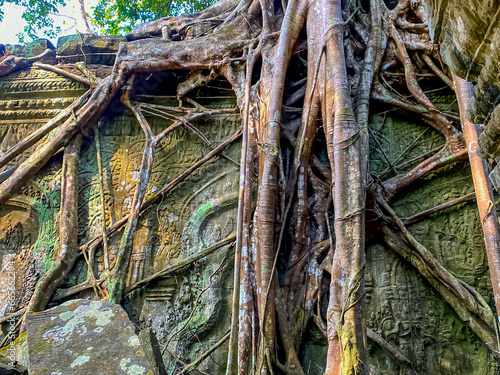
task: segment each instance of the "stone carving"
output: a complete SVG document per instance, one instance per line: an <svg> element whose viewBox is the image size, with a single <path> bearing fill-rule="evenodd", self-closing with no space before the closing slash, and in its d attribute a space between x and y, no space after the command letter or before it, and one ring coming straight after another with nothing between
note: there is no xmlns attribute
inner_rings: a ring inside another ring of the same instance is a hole
<svg viewBox="0 0 500 375"><path fill-rule="evenodd" d="M490 356L486 347L463 323L425 280L403 261L381 244L369 246L366 282L368 326L412 360L421 374L499 374L500 368ZM227 159L219 158L206 164L175 189L141 215L135 236L127 280L130 285L225 238L235 231L238 181L238 167ZM157 335L168 372L179 366L176 357L187 363L197 357L227 332L230 316L232 253L226 247L172 275L155 281L127 295L125 307L131 318L138 326L151 328ZM31 296L36 282L49 266L58 243L57 232L60 197L60 156L56 156L0 210L0 265L13 260L16 265L16 288L19 292L13 311L24 305ZM33 67L0 79L0 152L4 153L10 147L63 109L85 91L85 86ZM449 270L474 287L491 302L491 290L478 216L474 205L464 203L408 227L413 235L430 250ZM145 138L133 115L117 103L100 125L106 222L107 227L121 219L130 209L132 193L136 187ZM440 135L402 112L373 114L371 123L372 139L370 169L373 174L385 179L394 173L389 162L401 173L414 165L398 166L425 152L438 148L444 141ZM473 191L469 170L465 163L459 163L432 174L395 201L394 208L402 218ZM198 137L182 128L160 141L145 199L180 174L210 150ZM87 134L82 147L79 188L79 243L84 244L102 231L100 189L96 144L93 134ZM193 122L214 147L233 134L240 124L239 115L216 115ZM323 374L327 342L318 328L309 328L310 338L301 353L302 364L309 374ZM404 369L372 343L370 349L372 374L405 374ZM235 107L235 98L214 90L197 98L200 104L213 108ZM141 99L167 106L178 106L177 98L160 86L148 90ZM81 259L62 286L66 288L85 282L88 276L85 260ZM212 375L226 373L218 363L225 363L225 350L222 346L201 368ZM437 94L431 98L441 110L457 111L449 94ZM148 115L147 119L156 135L169 124L168 120ZM93 270L96 275L104 273L104 255L99 247ZM109 237L109 249L112 262L118 249L120 235ZM35 146L5 166L4 170L14 167L31 154ZM0 305L4 306L6 281L0 275ZM232 158L238 161L238 144L225 151ZM46 336L58 344L63 338L57 330ZM78 296L92 298L95 292L89 288ZM103 68L94 66L93 72Z"/></svg>
<svg viewBox="0 0 500 375"><path fill-rule="evenodd" d="M234 231L234 212L237 202L238 168L224 159L218 159L207 164L176 189L175 196L166 196L159 204L142 215L135 237L132 259L129 269L128 284L133 283L177 260L215 243ZM37 279L44 272L45 262L50 262L57 240L60 180L60 159L54 157L53 168L47 168L10 200L2 212L1 223L4 235L0 240L1 258L4 262L12 258L16 259L18 280L17 289L24 291L13 311L29 299ZM65 78L33 68L9 76L0 80L0 136L3 152L55 115L84 92L84 87ZM144 137L134 117L121 109L102 126L101 139L103 157L107 227L118 220L130 209L130 192L135 189L144 143ZM180 275L162 280L141 291L131 293L128 305L138 321L156 328L160 341L167 339L167 332L173 332L190 314L194 298L204 286L206 273L211 267L211 258ZM194 135L180 129L164 139L158 149L146 198L177 176L207 153L209 149ZM79 238L82 244L101 231L99 188L95 141L91 138L84 145L80 163ZM207 332L219 323L228 320L227 313L218 308L228 292L225 282L231 269L228 257L223 274L218 280L217 291L207 291L198 305L198 317L190 329ZM239 116L214 116L199 121L195 124L215 146L232 135L239 125ZM218 108L235 106L235 97L218 97L211 99L200 99L201 104ZM75 271L63 285L70 286L86 280L86 270L83 264L77 264ZM147 117L156 133L166 128L168 121ZM154 102L166 105L178 105L175 97L164 96ZM24 160L32 152L32 148L6 166L6 170ZM110 238L110 249L112 254L116 253L119 236ZM209 343L191 342L192 350L202 350ZM103 270L103 255L97 254L100 260L95 267L95 273ZM238 159L238 150L236 146L226 151L234 159Z"/></svg>
<svg viewBox="0 0 500 375"><path fill-rule="evenodd" d="M367 325L409 358L421 374L496 374L499 370L498 364L489 356L487 348L475 338L473 333L467 328L433 289L411 266L396 255L387 250L383 244L369 246L367 250L368 265L366 283L366 291L368 298ZM492 302L490 282L479 216L476 205L472 203L463 204L435 214L425 220L409 226L409 230L418 241L426 246L443 265L455 275L471 285ZM379 174L389 166L382 152L395 165L444 144L441 136L397 114L387 114L383 123L383 116L375 115L372 119L371 129L377 134L382 150L377 153L372 152L371 168L375 174ZM400 217L406 217L472 192L473 188L470 171L465 163L457 163L433 174L411 188L394 202L394 208ZM387 361L387 356L373 342L370 347L373 374L406 374L406 369L395 362ZM453 100L444 96L430 98L442 110L457 111L456 107L450 105ZM406 149L404 157L395 162Z"/></svg>

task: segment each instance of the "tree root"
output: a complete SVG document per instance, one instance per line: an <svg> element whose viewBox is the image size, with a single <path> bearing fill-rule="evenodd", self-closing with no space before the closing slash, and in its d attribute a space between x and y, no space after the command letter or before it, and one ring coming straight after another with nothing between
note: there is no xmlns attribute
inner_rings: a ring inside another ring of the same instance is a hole
<svg viewBox="0 0 500 375"><path fill-rule="evenodd" d="M139 178L132 202L131 208L126 225L124 229L117 256L115 268L111 272L108 285L109 299L110 303L120 303L122 298L125 287L126 277L128 273L129 262L132 251L133 240L138 221L141 207L145 198L147 186L152 170L155 150L158 143L158 138L154 136L150 127L144 116L135 106L131 104L126 95L122 101L133 111L145 135L146 141L141 166L139 173Z"/></svg>
<svg viewBox="0 0 500 375"><path fill-rule="evenodd" d="M234 243L235 235L233 234L221 241L208 248L204 249L199 252L161 270L153 274L126 287L124 291L123 295L129 294L135 290L141 288L158 279L164 278L179 271L183 270L193 263L209 255L220 248ZM61 289L57 291L51 301L60 301L71 296L92 288L103 283L106 280L103 278L94 282L85 282L66 289Z"/></svg>
<svg viewBox="0 0 500 375"><path fill-rule="evenodd" d="M33 65L38 68L41 69L54 72L55 73L62 75L69 78L73 80L89 86L91 87L95 87L96 85L87 78L81 76L64 70L55 66L41 63L34 63Z"/></svg>
<svg viewBox="0 0 500 375"><path fill-rule="evenodd" d="M414 238L382 196L378 192L377 201L389 215L391 219L401 232L405 240L404 241L392 230L386 225L381 226L386 243L390 248L412 264L420 273L441 295L447 301L464 323L468 325L488 347L496 357L500 358L496 319L490 307L474 288L458 279L442 266L430 252Z"/></svg>
<svg viewBox="0 0 500 375"><path fill-rule="evenodd" d="M186 365L181 371L176 374L179 375L190 372L195 369L202 362L207 358L216 350L221 346L227 341L229 340L230 335L229 331L216 343L208 350L199 357L194 361L191 363Z"/></svg>
<svg viewBox="0 0 500 375"><path fill-rule="evenodd" d="M382 183L388 197L392 198L394 195L429 173L452 163L465 159L467 156L467 150L465 147L456 151L451 150L447 143L443 148L435 154L430 157L419 164L407 173L398 175Z"/></svg>
<svg viewBox="0 0 500 375"><path fill-rule="evenodd" d="M124 295L129 294L134 290L145 286L151 282L159 278L163 278L171 274L180 270L184 269L191 264L207 256L217 250L225 246L233 244L236 238L235 234L231 234L223 240L195 254L184 259L173 265L170 265L163 269L125 288Z"/></svg>
<svg viewBox="0 0 500 375"><path fill-rule="evenodd" d="M251 83L252 72L254 68L257 51L250 49L248 53L246 72L244 80L244 94L242 106L243 124L242 145L240 163L240 182L238 196L238 203L236 237L233 290L235 291L233 295L229 349L226 371L226 375L239 374L247 374L251 366L250 357L252 330L253 287L250 277L250 265L251 261L250 252L250 229L252 210L253 174L255 164L254 157L256 150L255 137L250 130L250 123L256 120L250 116L250 98L252 94Z"/></svg>
<svg viewBox="0 0 500 375"><path fill-rule="evenodd" d="M82 134L77 134L65 149L63 159L62 177L61 186L61 203L59 223L59 250L52 266L42 277L38 282L30 301L26 309L26 313L43 310L47 305L53 293L59 284L71 270L75 262L79 255L77 238L78 228L78 175L80 148L82 140ZM24 322L22 329L24 331Z"/></svg>
<svg viewBox="0 0 500 375"><path fill-rule="evenodd" d="M461 117L462 126L467 146L478 207L483 231L494 298L496 306L497 316L500 320L500 229L494 201L495 200L491 183L488 176L489 172L487 162L475 153L475 148L478 143L478 138L479 130L477 126L466 119L466 110L470 97L470 88L467 82L454 75L453 78L456 88Z"/></svg>
<svg viewBox="0 0 500 375"><path fill-rule="evenodd" d="M79 129L89 124L94 125L91 121L100 115L111 101L119 87L112 85L112 77L108 77L100 82L87 101L77 112L71 111L72 116L56 129L51 137L45 140L32 154L29 158L20 165L12 175L0 184L0 204L5 203L11 196L43 167L46 163L60 148L65 146L69 140Z"/></svg>
<svg viewBox="0 0 500 375"><path fill-rule="evenodd" d="M277 46L265 46L262 51L263 60L268 62L262 67L260 93L263 99L260 111L262 117L258 124L258 132L261 144L259 151L259 169L257 205L255 215L255 227L259 233L255 235L256 261L257 300L259 320L259 342L257 358L257 372L269 373L272 369L268 368L270 361L275 363L275 298L272 283L274 282L275 256L276 247L274 243L275 221L275 209L277 201L278 187L278 166L279 162L281 111L286 71L290 60L292 49L299 35L305 16L305 1L297 0L290 0L287 6ZM268 32L272 32L271 26L264 21L263 27L264 35Z"/></svg>
<svg viewBox="0 0 500 375"><path fill-rule="evenodd" d="M17 311L1 318L0 319L0 325L5 323L12 319L17 317L23 315L26 309L27 308L22 308Z"/></svg>
<svg viewBox="0 0 500 375"><path fill-rule="evenodd" d="M91 281L87 281L83 283L64 289L60 289L55 292L51 300L52 302L56 302L61 301L65 299L81 292L85 291L89 289L93 289L100 285L105 281L103 277L102 279Z"/></svg>
<svg viewBox="0 0 500 375"><path fill-rule="evenodd" d="M231 144L235 142L241 135L241 130L236 131L230 138L226 140L205 156L172 181L165 185L160 190L145 201L140 208L139 212L143 212L155 203L163 196L171 191L187 178L196 170L222 152ZM107 233L108 237L117 232L126 224L130 216L127 214L113 225L109 227ZM85 251L90 246L102 242L102 234L99 234L86 243L80 246L80 252Z"/></svg>
<svg viewBox="0 0 500 375"><path fill-rule="evenodd" d="M334 225L335 235L335 252L332 265L332 280L330 286L330 298L327 313L328 343L328 354L325 375L347 374L364 374L369 372L366 345L366 332L362 319L362 303L351 305L352 301L362 300L364 295L363 271L365 266L364 231L365 193L363 189L366 176L362 175L362 169L366 174L366 150L361 150L363 137L360 133L360 127L355 118L350 99L350 92L345 65L343 35L343 23L340 0L322 4L325 9L325 16L328 17L327 29L332 34L327 36L326 64L333 77L332 86L335 112L333 120L327 115L326 132L332 134L332 146L334 155L332 177L335 187L333 192L335 219ZM359 281L353 284L344 280Z"/></svg>
<svg viewBox="0 0 500 375"><path fill-rule="evenodd" d="M451 125L452 114L439 111L419 85L423 77L417 70L428 69L453 88L451 80L433 61L440 61L436 46L429 39L425 13L416 1L402 0L390 11L381 0L370 0L369 22L367 10L351 1L299 0L276 2L268 0L224 0L194 15L167 18L139 26L127 36L130 42L121 44L111 76L99 81L84 65L75 65L84 77L44 63L35 65L90 86L90 90L71 106L7 152L0 162L0 169L43 139L30 158L0 176L0 204L4 203L60 150L65 147L65 164L75 146L69 140L94 128L111 100L123 91L122 101L133 111L146 137L140 173L130 212L107 228L103 186L100 180L102 233L80 247L89 267L89 281L55 293L54 301L93 287L100 298L108 288L110 301L119 303L124 295L179 270L235 240L235 266L231 329L213 348L179 372L191 372L217 348L229 339L227 375L272 374L275 367L289 374L303 374L298 354L311 318L328 337L327 375L367 374L369 370L364 316L365 212L366 190L375 186L368 172L369 120L370 98L417 114L420 119L444 135L445 146L396 165L425 132L393 161L387 157L390 169L381 173L379 178L392 170L396 175L381 184L389 199L430 172L467 156L462 134ZM140 215L215 156L225 157L230 163L239 164L222 152L242 135L242 141L236 234L218 243L127 287L125 279L130 263L134 235ZM402 220L398 218L379 191L376 198L403 235L404 240L385 223L381 228L389 245L412 264L448 302L469 325L498 357L495 315L476 291L452 275L405 229L405 225L469 199L469 195ZM192 122L204 115L232 114L236 111L207 109L185 95L219 76L225 77L235 91L244 127L216 148ZM150 198L145 198L157 143L180 126L197 136L211 151ZM177 87L180 108L130 101L136 75L174 69L190 70L189 78ZM28 310L45 306L67 269L58 275L49 272L39 281ZM0 76L52 56L51 51L32 59L7 58L0 62ZM79 254L73 239L67 234L75 219L61 227L62 244L69 243L74 250L56 265L66 269ZM114 265L109 257L106 238L124 228ZM173 123L155 136L144 115L162 116ZM106 272L94 280L95 253L103 240ZM370 335L406 366L409 374L415 374L409 360L369 331ZM284 289L277 285L278 263L284 255L289 257ZM387 81L403 84L403 76L413 99L404 98ZM325 323L324 293L325 270L332 275ZM326 142L325 165L319 152L312 152L317 142ZM300 69L299 77L290 79L290 62L297 62ZM63 200L69 210L73 189L65 186ZM99 129L95 129L100 174L102 180ZM254 176L257 170L257 201L253 202ZM331 233L330 223L332 198L335 234ZM419 161L418 165L406 173L397 172ZM254 71L258 58L262 61L261 72ZM302 108L289 107L303 100ZM486 221L494 216L481 212ZM358 62L364 48L364 64ZM307 47L307 60L302 52Z"/></svg>
<svg viewBox="0 0 500 375"><path fill-rule="evenodd" d="M394 358L403 366L406 368L406 375L419 375L415 370L413 363L404 355L397 349L381 337L380 335L368 328L367 329L367 336L372 340L378 344L382 349L388 353Z"/></svg>
<svg viewBox="0 0 500 375"><path fill-rule="evenodd" d="M401 219L404 225L407 226L421 221L436 213L442 211L460 204L466 202L476 199L476 193L471 193L466 195L452 200L448 202L444 203L423 211L414 215Z"/></svg>
<svg viewBox="0 0 500 375"><path fill-rule="evenodd" d="M27 137L17 143L4 154L0 160L0 168L3 167L26 150L35 144L53 130L59 126L70 116L76 111L87 101L90 96L91 92L88 91L67 108L59 113L59 114L48 122L43 126L32 133Z"/></svg>
<svg viewBox="0 0 500 375"><path fill-rule="evenodd" d="M104 177L102 161L102 155L100 142L100 138L99 125L95 129L95 139L97 159L99 179L99 188L101 204L101 224L103 241L104 263L105 271L108 272L110 271L110 260L108 248L106 217L106 204L104 192Z"/></svg>
<svg viewBox="0 0 500 375"><path fill-rule="evenodd" d="M0 76L4 76L29 66L33 63L39 61L54 61L56 52L55 50L47 49L41 54L30 58L18 57L11 55L0 61Z"/></svg>

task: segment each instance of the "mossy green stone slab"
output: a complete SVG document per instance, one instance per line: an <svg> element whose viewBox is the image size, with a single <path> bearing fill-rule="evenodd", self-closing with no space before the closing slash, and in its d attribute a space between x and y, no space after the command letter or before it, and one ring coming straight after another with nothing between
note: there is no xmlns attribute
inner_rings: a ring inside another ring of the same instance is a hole
<svg viewBox="0 0 500 375"><path fill-rule="evenodd" d="M47 49L49 49L54 50L55 48L51 42L47 39L37 39L32 42L29 43L24 47L23 52L23 56L28 57L26 58L37 56L43 53Z"/></svg>
<svg viewBox="0 0 500 375"><path fill-rule="evenodd" d="M75 63L73 62L83 61L89 64L96 64L113 65L120 43L127 41L125 37L117 36L100 36L93 34L78 34L61 37L58 39L57 48L57 55L59 59L68 62Z"/></svg>
<svg viewBox="0 0 500 375"><path fill-rule="evenodd" d="M30 368L30 375L63 375L81 374L104 375L153 375L152 367L147 358L135 330L134 326L121 306L101 301L93 301L81 299L68 301L61 305L41 313L32 313L27 316L28 345Z"/></svg>

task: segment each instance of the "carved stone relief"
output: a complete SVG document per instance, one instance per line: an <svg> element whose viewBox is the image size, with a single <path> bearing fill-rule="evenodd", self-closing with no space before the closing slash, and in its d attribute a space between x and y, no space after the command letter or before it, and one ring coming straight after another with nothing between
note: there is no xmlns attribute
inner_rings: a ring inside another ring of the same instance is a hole
<svg viewBox="0 0 500 375"><path fill-rule="evenodd" d="M487 349L418 273L382 244L373 244L367 248L368 261L366 279L368 326L410 358L422 374L452 374L491 375L500 373L500 367L492 359ZM140 216L128 277L129 285L226 238L235 230L238 183L238 166L221 156L206 164ZM163 348L167 371L177 362L172 353L187 363L197 357L228 331L230 313L233 255L231 249L221 248L209 256L168 277L156 281L128 295L124 306L137 325L152 327ZM0 267L12 260L16 263L16 289L20 291L14 310L28 300L39 277L50 264L57 241L61 157L56 155L51 162L0 210ZM0 79L0 154L51 118L85 91L84 86L33 68ZM478 215L474 203L464 203L410 226L410 230L449 270L474 287L491 302L488 272ZM122 107L117 106L100 125L100 140L104 173L103 180L107 227L119 220L130 209L132 193L136 187L144 143L144 136L135 118ZM371 172L383 179L387 178L395 169L402 173L414 165L397 166L444 144L441 135L403 113L380 108L372 117ZM453 165L433 174L398 197L394 205L399 216L405 217L474 191L466 162ZM197 136L179 128L158 145L146 199L211 151ZM89 134L83 143L80 163L79 222L79 240L82 245L102 231L99 177L94 136ZM240 125L239 115L220 115L197 120L194 124L215 146L233 134ZM310 326L310 339L300 353L302 363L308 374L322 374L326 356L326 342L320 331ZM405 374L404 370L375 344L370 342L372 374ZM215 108L235 106L235 97L210 95L196 99L204 106ZM212 374L222 374L226 348L220 348L202 368ZM67 287L86 281L87 269L83 258L63 285ZM438 92L431 98L441 110L456 111L449 96ZM156 95L147 99L155 103L172 106L178 105L175 96ZM156 117L147 117L154 133L158 133L169 125L169 121ZM121 232L108 239L112 261L118 248ZM99 248L94 273L104 271L103 253ZM226 155L237 161L239 157L239 144L226 149ZM6 280L0 275L0 305L4 306ZM7 170L26 158L31 149L2 169ZM82 292L81 297L90 296L94 291Z"/></svg>
<svg viewBox="0 0 500 375"><path fill-rule="evenodd" d="M486 347L458 317L427 281L409 264L379 243L367 248L367 266L366 289L368 300L367 325L409 358L418 369L419 374L499 374L500 368ZM478 290L493 307L493 300L480 220L474 200L437 213L424 220L409 226L409 230L418 241L428 248L449 271ZM372 152L371 169L376 175L389 167L387 160L396 165L442 145L442 137L399 112L385 115L373 115L371 129L378 135L381 152ZM415 184L395 200L394 208L398 215L404 218L470 193L474 191L468 162L460 162L439 170ZM375 344L370 343L373 374L405 374L406 370L394 361ZM457 111L454 99L445 95L435 95L430 98L442 110Z"/></svg>

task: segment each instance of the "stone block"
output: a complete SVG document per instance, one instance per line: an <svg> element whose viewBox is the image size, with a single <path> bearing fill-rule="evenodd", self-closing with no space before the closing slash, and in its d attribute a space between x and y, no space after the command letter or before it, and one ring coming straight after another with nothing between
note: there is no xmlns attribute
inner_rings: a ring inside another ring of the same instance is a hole
<svg viewBox="0 0 500 375"><path fill-rule="evenodd" d="M59 38L57 48L57 55L60 60L64 60L66 62L75 62L82 61L88 64L96 64L113 65L115 60L118 49L121 42L126 42L127 38L120 36L100 36L93 34L78 34L76 35L70 35Z"/></svg>
<svg viewBox="0 0 500 375"><path fill-rule="evenodd" d="M161 353L161 349L155 334L151 329L147 328L139 332L138 336L145 353L152 366L154 371L154 375L167 375Z"/></svg>
<svg viewBox="0 0 500 375"><path fill-rule="evenodd" d="M23 49L24 51L24 46L20 45L14 45L8 44L4 47L6 48L6 53L9 55L20 56L24 56Z"/></svg>
<svg viewBox="0 0 500 375"><path fill-rule="evenodd" d="M51 42L47 39L37 39L32 42L29 43L24 47L23 52L23 56L28 57L26 58L37 56L41 54L47 49L49 49L54 50L55 48Z"/></svg>
<svg viewBox="0 0 500 375"><path fill-rule="evenodd" d="M68 301L59 306L40 313L28 314L27 321L29 364L29 375L45 375L49 374L60 375L86 374L99 375L131 375L153 375L152 367L136 334L134 326L121 306L102 301L93 301L81 299Z"/></svg>

